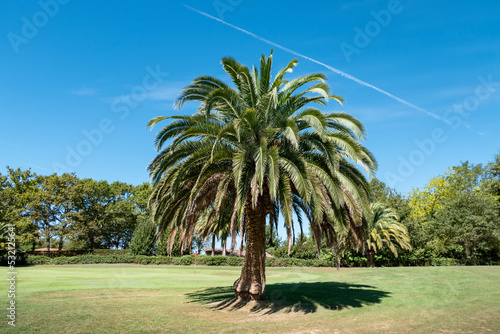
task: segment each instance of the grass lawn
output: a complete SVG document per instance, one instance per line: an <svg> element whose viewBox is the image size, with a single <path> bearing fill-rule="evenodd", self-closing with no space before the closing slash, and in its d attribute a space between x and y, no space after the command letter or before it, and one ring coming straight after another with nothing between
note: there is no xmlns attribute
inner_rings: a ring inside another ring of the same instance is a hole
<svg viewBox="0 0 500 334"><path fill-rule="evenodd" d="M80 265L52 266L18 267L16 299L17 323L15 329L7 325L7 281L0 280L0 301L5 314L1 317L0 332L33 333L140 333L148 332L175 333L400 333L408 332L416 333L500 333L500 267L437 267L415 268L343 269L339 272L330 268L267 268L266 301L261 303L237 304L232 299L231 285L239 274L239 268L227 267L198 267L194 275L193 267L122 265ZM3 277L7 275L3 267Z"/></svg>

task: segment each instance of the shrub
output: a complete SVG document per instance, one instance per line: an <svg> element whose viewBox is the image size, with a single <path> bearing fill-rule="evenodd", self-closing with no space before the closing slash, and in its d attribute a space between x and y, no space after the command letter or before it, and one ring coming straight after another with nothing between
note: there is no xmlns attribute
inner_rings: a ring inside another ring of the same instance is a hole
<svg viewBox="0 0 500 334"><path fill-rule="evenodd" d="M93 252L94 255L99 255L103 256L112 255L130 255L131 253L132 252L128 249L95 249Z"/></svg>
<svg viewBox="0 0 500 334"><path fill-rule="evenodd" d="M132 254L137 255L153 255L156 241L156 227L154 223L149 220L145 220L140 223L135 230L130 244L129 248Z"/></svg>
<svg viewBox="0 0 500 334"><path fill-rule="evenodd" d="M335 259L334 253L329 251L327 252L322 252L320 258L322 260L330 261L334 261Z"/></svg>
<svg viewBox="0 0 500 334"><path fill-rule="evenodd" d="M227 259L227 265L232 266L242 266L244 259L243 257L231 256L228 258Z"/></svg>
<svg viewBox="0 0 500 334"><path fill-rule="evenodd" d="M286 258L267 258L266 261L266 266L273 267L290 267L294 266L303 267L333 267L335 262L326 260L312 259L308 259Z"/></svg>
<svg viewBox="0 0 500 334"><path fill-rule="evenodd" d="M287 246L279 246L281 247L269 248L267 250L269 253L270 254L276 258L283 258L288 257L288 250Z"/></svg>
<svg viewBox="0 0 500 334"><path fill-rule="evenodd" d="M448 266L457 265L458 263L455 259L442 257L437 257L439 258L435 258L431 259L431 265L434 266Z"/></svg>
<svg viewBox="0 0 500 334"><path fill-rule="evenodd" d="M181 260L181 265L190 265L194 263L194 255L185 255L180 258Z"/></svg>
<svg viewBox="0 0 500 334"><path fill-rule="evenodd" d="M146 265L190 265L194 264L194 255L185 255L181 257L152 256L138 255L119 255L115 254L107 256L87 254L88 255L70 256L63 256L55 258L50 258L46 256L38 256L28 255L26 262L28 265L49 264L61 265L78 264L92 264L115 263L128 263ZM266 258L266 266L273 267L290 267L294 266L309 267L334 267L334 262L321 259L308 260L293 258ZM233 256L228 257L220 256L213 256L201 255L196 258L197 264L212 266L241 266L245 258Z"/></svg>
<svg viewBox="0 0 500 334"><path fill-rule="evenodd" d="M76 256L74 257L59 257L55 258L52 260L52 264L59 265L75 264L90 263L94 263L90 261L84 262L83 260L85 256Z"/></svg>
<svg viewBox="0 0 500 334"><path fill-rule="evenodd" d="M349 266L352 267L366 267L368 262L366 257L362 256L349 256Z"/></svg>
<svg viewBox="0 0 500 334"><path fill-rule="evenodd" d="M52 259L50 257L44 256L38 256L28 255L26 259L26 264L29 265L37 265L50 264L52 263Z"/></svg>
<svg viewBox="0 0 500 334"><path fill-rule="evenodd" d="M227 259L229 258L222 256L207 256L204 260L204 264L211 266L222 266L227 265Z"/></svg>
<svg viewBox="0 0 500 334"><path fill-rule="evenodd" d="M142 255L138 255L134 257L133 262L133 263L138 264L145 265L149 264L151 260L150 261L151 257L150 256Z"/></svg>
<svg viewBox="0 0 500 334"><path fill-rule="evenodd" d="M162 256L157 256L156 259L157 259L157 263L158 265L162 264L164 265L169 264L169 265L173 264L173 259L172 257Z"/></svg>

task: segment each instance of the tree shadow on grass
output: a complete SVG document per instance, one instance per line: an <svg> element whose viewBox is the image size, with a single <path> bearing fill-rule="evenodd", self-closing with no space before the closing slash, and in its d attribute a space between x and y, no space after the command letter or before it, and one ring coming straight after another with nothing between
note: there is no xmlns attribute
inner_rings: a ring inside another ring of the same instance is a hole
<svg viewBox="0 0 500 334"><path fill-rule="evenodd" d="M187 295L191 302L210 304L213 309L234 311L249 305L251 312L270 314L283 310L286 312L295 312L312 313L317 311L318 307L322 307L329 310L338 310L363 307L367 305L381 303L382 299L388 297L391 293L379 290L372 286L366 285L332 282L303 282L299 283L290 283L272 284L266 285L266 291L263 300L259 302L251 302L240 300L234 298L234 290L230 287L217 287L204 289Z"/></svg>

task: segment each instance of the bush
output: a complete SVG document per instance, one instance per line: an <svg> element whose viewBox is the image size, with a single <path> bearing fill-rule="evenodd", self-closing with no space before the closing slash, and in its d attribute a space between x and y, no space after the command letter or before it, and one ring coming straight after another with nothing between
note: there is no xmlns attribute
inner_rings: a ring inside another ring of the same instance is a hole
<svg viewBox="0 0 500 334"><path fill-rule="evenodd" d="M273 267L333 267L335 262L331 261L314 259L308 259L286 258L267 258L266 261L266 266Z"/></svg>
<svg viewBox="0 0 500 334"><path fill-rule="evenodd" d="M244 259L243 257L231 256L228 258L227 259L227 265L232 266L242 266Z"/></svg>
<svg viewBox="0 0 500 334"><path fill-rule="evenodd" d="M174 258L165 256L156 256L152 258L151 264L164 265L169 265L173 264L173 262Z"/></svg>
<svg viewBox="0 0 500 334"><path fill-rule="evenodd" d="M322 252L320 258L322 260L330 261L334 261L335 260L335 256L333 252L327 251L329 252Z"/></svg>
<svg viewBox="0 0 500 334"><path fill-rule="evenodd" d="M223 266L227 265L228 258L223 256L208 256L204 258L204 264L210 266Z"/></svg>
<svg viewBox="0 0 500 334"><path fill-rule="evenodd" d="M145 220L139 224L135 230L130 243L129 248L132 254L137 255L151 255L155 252L156 234L156 227L154 223L149 220Z"/></svg>
<svg viewBox="0 0 500 334"><path fill-rule="evenodd" d="M194 255L185 255L181 257L180 256L181 261L181 265L190 265L194 263Z"/></svg>
<svg viewBox="0 0 500 334"><path fill-rule="evenodd" d="M441 257L437 258L435 258L431 259L431 266L449 266L458 265L458 261L456 261L456 259Z"/></svg>
<svg viewBox="0 0 500 334"><path fill-rule="evenodd" d="M50 257L44 256L40 256L28 255L26 259L26 264L29 265L37 265L50 264L52 263L52 259Z"/></svg>
<svg viewBox="0 0 500 334"><path fill-rule="evenodd" d="M95 249L93 252L94 255L99 255L103 256L112 255L130 255L131 253L132 252L128 249Z"/></svg>
<svg viewBox="0 0 500 334"><path fill-rule="evenodd" d="M290 254L290 258L307 259L317 259L317 250L316 245L313 240L309 241L309 240L301 244L297 244L291 247ZM276 247L269 247L266 251L274 257L281 258L288 258L288 246L286 245Z"/></svg>
<svg viewBox="0 0 500 334"><path fill-rule="evenodd" d="M362 256L349 256L349 266L352 267L366 267L368 262L366 257Z"/></svg>
<svg viewBox="0 0 500 334"><path fill-rule="evenodd" d="M188 266L194 264L194 255L185 255L181 257L152 256L138 255L120 255L116 254L108 255L98 255L86 254L88 255L70 256L72 257L63 256L55 258L51 258L46 256L36 256L30 255L27 257L26 264L31 265L36 265L51 264L58 265L81 264L98 264L125 263L147 265L183 265ZM266 258L266 266L271 267L334 267L334 262L321 259L308 260L293 258ZM200 265L217 266L241 266L245 258L233 256L232 257L199 255L196 259L196 263Z"/></svg>

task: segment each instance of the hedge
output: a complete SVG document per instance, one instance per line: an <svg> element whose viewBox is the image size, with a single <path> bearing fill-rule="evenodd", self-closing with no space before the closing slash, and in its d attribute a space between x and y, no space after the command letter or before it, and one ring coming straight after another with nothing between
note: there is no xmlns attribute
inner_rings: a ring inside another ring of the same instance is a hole
<svg viewBox="0 0 500 334"><path fill-rule="evenodd" d="M70 257L63 257L51 258L46 256L34 255L28 255L26 258L26 265L35 265L52 264L56 265L79 264L88 264L119 263L147 265L151 264L160 265L191 265L195 263L195 259L194 255L185 255L181 257L130 255L116 255L82 255ZM308 260L292 258L268 258L266 261L266 266L271 267L290 267L294 266L309 267L333 267L335 262L324 260ZM242 266L244 258L231 256L230 257L201 255L196 257L196 264L200 265L217 266Z"/></svg>

